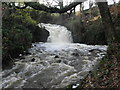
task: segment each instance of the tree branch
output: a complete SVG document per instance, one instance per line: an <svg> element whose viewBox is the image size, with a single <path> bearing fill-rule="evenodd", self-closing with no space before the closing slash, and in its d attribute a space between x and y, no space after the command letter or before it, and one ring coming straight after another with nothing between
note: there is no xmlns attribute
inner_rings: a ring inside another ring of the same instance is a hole
<svg viewBox="0 0 120 90"><path fill-rule="evenodd" d="M82 3L83 2L74 2L69 5L64 7L60 9L55 7L48 7L42 4L40 4L37 2L25 2L25 7L19 7L19 9L23 9L28 6L29 6L34 9L38 10L42 10L50 13L62 13L66 12L70 10L74 7ZM18 8L18 7L17 6L17 8Z"/></svg>

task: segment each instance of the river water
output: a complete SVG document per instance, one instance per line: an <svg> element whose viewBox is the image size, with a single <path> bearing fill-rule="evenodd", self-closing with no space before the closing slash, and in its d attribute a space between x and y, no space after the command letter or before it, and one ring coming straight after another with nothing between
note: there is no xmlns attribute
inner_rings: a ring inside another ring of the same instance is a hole
<svg viewBox="0 0 120 90"><path fill-rule="evenodd" d="M77 86L81 79L83 79L88 73L90 71L95 67L102 57L104 57L106 53L107 47L108 46L94 45L89 45L76 43L72 43L72 39L71 32L67 30L67 28L63 26L52 24L44 24L42 23L38 25L44 27L50 32L50 36L48 37L48 41L45 43L41 42L35 43L32 44L33 47L29 49L29 52L32 54L25 56L23 56L24 58L20 60L18 59L14 59L16 60L15 64L12 69L2 71L2 83L0 84L2 88L47 88L51 89L52 88L63 88L71 84L76 84ZM73 89L75 87L74 85Z"/></svg>

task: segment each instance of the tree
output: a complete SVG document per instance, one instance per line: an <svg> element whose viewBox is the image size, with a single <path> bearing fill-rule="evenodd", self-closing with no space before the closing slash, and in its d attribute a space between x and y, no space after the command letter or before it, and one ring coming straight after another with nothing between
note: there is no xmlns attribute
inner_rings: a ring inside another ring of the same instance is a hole
<svg viewBox="0 0 120 90"><path fill-rule="evenodd" d="M116 5L116 1L114 0L113 0L114 4L114 7Z"/></svg>
<svg viewBox="0 0 120 90"><path fill-rule="evenodd" d="M64 13L70 10L74 7L82 3L83 2L74 2L70 4L69 5L59 9L60 8L54 7L48 7L44 5L37 2L24 2L25 6L21 7L17 6L14 5L16 4L13 5L15 8L22 9L26 8L28 6L32 8L37 10L41 10L51 13Z"/></svg>
<svg viewBox="0 0 120 90"><path fill-rule="evenodd" d="M89 4L90 12L90 18L92 18L92 12L93 0L89 0Z"/></svg>
<svg viewBox="0 0 120 90"><path fill-rule="evenodd" d="M97 2L100 12L102 18L102 22L104 26L105 30L105 33L108 44L110 44L115 41L115 31L111 16L107 3L108 2ZM42 4L40 4L37 2L25 2L25 6L23 7L16 7L22 9L27 7L28 6L32 7L32 8L37 10L41 10L52 13L61 13L59 14L64 13L70 10L76 6L82 3L83 2L73 2L67 6L64 7L59 9L60 8L52 7L48 7Z"/></svg>
<svg viewBox="0 0 120 90"><path fill-rule="evenodd" d="M97 2L100 12L102 18L102 22L104 26L105 30L105 34L108 44L110 44L114 42L115 40L115 31L114 24L113 24L111 15L108 7L107 2Z"/></svg>

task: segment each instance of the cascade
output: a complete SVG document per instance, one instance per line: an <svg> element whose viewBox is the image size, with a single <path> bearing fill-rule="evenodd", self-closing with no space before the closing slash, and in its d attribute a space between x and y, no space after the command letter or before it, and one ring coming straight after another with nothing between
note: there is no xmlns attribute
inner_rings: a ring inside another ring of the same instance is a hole
<svg viewBox="0 0 120 90"><path fill-rule="evenodd" d="M47 41L53 43L64 43L62 44L67 43L72 43L72 39L71 32L67 30L67 28L63 26L52 24L54 25L41 23L41 25L47 29L50 33L50 36L49 36Z"/></svg>
<svg viewBox="0 0 120 90"><path fill-rule="evenodd" d="M76 86L75 87L79 85L79 80L84 78L89 72L89 71L93 70L94 66L97 65L97 64L102 57L106 54L107 46L95 45L89 45L76 43L72 43L72 38L71 33L66 27L58 25L52 24L46 24L42 23L38 25L44 27L50 32L50 37L49 35L48 40L46 43L40 42L33 43L33 47L29 49L30 55L22 56L25 58L19 59L15 59L15 64L13 67L13 68L0 72L0 76L2 76L2 78L0 84L0 88L26 88L37 88L41 89L46 88L50 88L50 90L52 90L52 88L62 88L67 87L67 86L72 84L76 84Z"/></svg>

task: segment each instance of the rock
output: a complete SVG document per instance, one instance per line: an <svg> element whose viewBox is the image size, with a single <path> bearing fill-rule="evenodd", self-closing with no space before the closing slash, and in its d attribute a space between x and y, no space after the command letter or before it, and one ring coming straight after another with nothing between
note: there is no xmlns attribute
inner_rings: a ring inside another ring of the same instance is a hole
<svg viewBox="0 0 120 90"><path fill-rule="evenodd" d="M57 55L53 58L59 58L59 56Z"/></svg>
<svg viewBox="0 0 120 90"><path fill-rule="evenodd" d="M60 63L61 63L61 60L58 60L55 62Z"/></svg>
<svg viewBox="0 0 120 90"><path fill-rule="evenodd" d="M44 28L39 28L41 27L37 26L34 28L33 37L33 42L46 42L49 35L49 31L48 31Z"/></svg>
<svg viewBox="0 0 120 90"><path fill-rule="evenodd" d="M92 51L101 52L101 50L99 49L92 49L90 50L88 51L90 52L94 52Z"/></svg>
<svg viewBox="0 0 120 90"><path fill-rule="evenodd" d="M20 58L22 55L23 54L19 54Z"/></svg>
<svg viewBox="0 0 120 90"><path fill-rule="evenodd" d="M89 73L92 73L90 70Z"/></svg>
<svg viewBox="0 0 120 90"><path fill-rule="evenodd" d="M31 59L31 62L34 62L35 60L35 58Z"/></svg>
<svg viewBox="0 0 120 90"><path fill-rule="evenodd" d="M24 51L23 55L27 55L32 54L30 52L26 51Z"/></svg>
<svg viewBox="0 0 120 90"><path fill-rule="evenodd" d="M67 61L63 61L64 64L68 64L68 62Z"/></svg>
<svg viewBox="0 0 120 90"><path fill-rule="evenodd" d="M79 54L77 53L72 53L73 56L79 56Z"/></svg>
<svg viewBox="0 0 120 90"><path fill-rule="evenodd" d="M20 61L22 59L25 59L25 57L20 57Z"/></svg>
<svg viewBox="0 0 120 90"><path fill-rule="evenodd" d="M81 22L75 20L75 22L74 20L71 24L73 25L69 26L69 29L72 33L73 42L76 43L81 43L82 39L82 31L84 31L83 26Z"/></svg>
<svg viewBox="0 0 120 90"><path fill-rule="evenodd" d="M36 46L38 45L32 45L32 47Z"/></svg>

